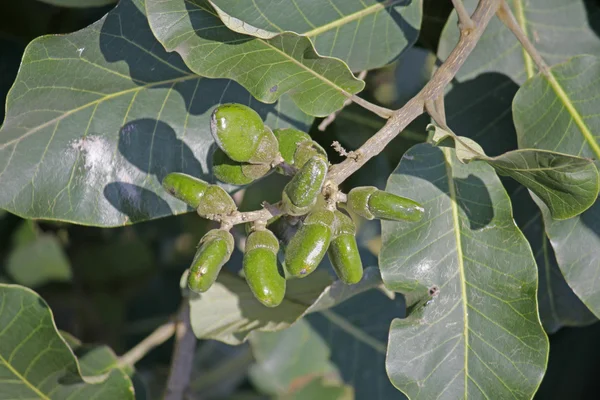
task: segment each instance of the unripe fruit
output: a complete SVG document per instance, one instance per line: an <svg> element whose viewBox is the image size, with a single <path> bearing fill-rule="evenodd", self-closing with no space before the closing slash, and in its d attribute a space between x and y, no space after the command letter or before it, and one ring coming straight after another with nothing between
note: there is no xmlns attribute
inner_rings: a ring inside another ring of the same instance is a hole
<svg viewBox="0 0 600 400"><path fill-rule="evenodd" d="M217 148L214 153L212 161L213 167L213 173L217 179L223 182L235 185L246 185L266 175L271 169L270 165L266 164L258 164L240 163L229 158L221 149Z"/></svg>
<svg viewBox="0 0 600 400"><path fill-rule="evenodd" d="M285 295L286 283L285 279L278 269L277 256L279 248L279 244L277 239L273 233L267 230L260 230L250 233L247 239L243 263L244 273L248 284L254 295L262 304L268 307L275 307L281 303Z"/></svg>
<svg viewBox="0 0 600 400"><path fill-rule="evenodd" d="M206 182L186 174L180 173L170 173L163 180L162 185L170 194L186 203L197 210L198 214L203 217L218 215L227 215L233 213L237 208L231 196L225 190L218 186L209 184Z"/></svg>
<svg viewBox="0 0 600 400"><path fill-rule="evenodd" d="M322 156L326 161L327 155L324 149L314 141L311 138L308 134L292 128L284 128L282 129L275 129L273 132L279 143L279 151L282 157L287 164L300 168L311 158L316 155Z"/></svg>
<svg viewBox="0 0 600 400"><path fill-rule="evenodd" d="M170 173L163 179L162 184L165 190L178 199L184 202L195 209L199 206L206 191L206 189L211 185L206 182L189 175L181 173Z"/></svg>
<svg viewBox="0 0 600 400"><path fill-rule="evenodd" d="M188 286L190 290L201 293L207 291L214 283L222 267L229 259L233 251L234 245L234 239L230 232L219 229L213 229L206 234L200 241L200 246L196 253L191 265L188 277Z"/></svg>
<svg viewBox="0 0 600 400"><path fill-rule="evenodd" d="M232 160L241 162L270 164L278 154L278 142L269 128L265 126L260 116L252 108L239 104L223 104L215 109L211 117L211 133L216 143Z"/></svg>
<svg viewBox="0 0 600 400"><path fill-rule="evenodd" d="M328 168L327 162L319 156L315 156L308 160L305 164L285 187L282 194L282 200L283 210L290 215L302 215L309 211L315 204L325 180Z"/></svg>
<svg viewBox="0 0 600 400"><path fill-rule="evenodd" d="M351 190L348 194L348 199L347 204L350 210L361 216L370 220L376 218L384 220L388 220L399 221L403 220L412 221L419 221L422 217L425 209L418 203L413 200L395 195L384 191L379 190L375 187L359 187Z"/></svg>
<svg viewBox="0 0 600 400"><path fill-rule="evenodd" d="M363 271L363 267L355 238L356 230L355 224L350 217L338 210L334 212L335 217L334 228L331 243L328 250L328 255L334 269L340 280L347 284L353 284L357 283L362 279Z"/></svg>
<svg viewBox="0 0 600 400"><path fill-rule="evenodd" d="M330 244L332 231L331 230L334 220L334 212L324 209L320 209L310 213L289 243L285 250L285 262L287 271L293 276L298 277L302 277L306 276L315 270L323 258Z"/></svg>

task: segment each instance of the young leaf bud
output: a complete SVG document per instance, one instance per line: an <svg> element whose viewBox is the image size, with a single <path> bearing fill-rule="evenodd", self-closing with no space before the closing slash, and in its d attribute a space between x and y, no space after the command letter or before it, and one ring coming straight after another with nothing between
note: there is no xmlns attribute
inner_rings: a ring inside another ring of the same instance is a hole
<svg viewBox="0 0 600 400"><path fill-rule="evenodd" d="M216 143L233 161L270 164L278 154L278 142L269 128L265 126L260 116L249 107L239 104L223 104L215 109L211 117L211 132Z"/></svg>
<svg viewBox="0 0 600 400"><path fill-rule="evenodd" d="M328 250L328 255L334 269L340 280L347 284L354 284L359 282L362 278L363 272L363 268L355 237L356 232L356 228L354 223L350 217L338 210L334 212L335 217L334 226L331 243Z"/></svg>
<svg viewBox="0 0 600 400"><path fill-rule="evenodd" d="M214 153L212 159L213 169L213 173L217 179L223 182L235 185L246 185L266 175L272 169L268 164L258 164L240 163L229 158L221 149L217 148Z"/></svg>
<svg viewBox="0 0 600 400"><path fill-rule="evenodd" d="M282 202L284 211L290 215L302 215L309 211L315 204L325 180L328 168L327 162L319 156L315 156L308 160L305 164L285 187L282 194Z"/></svg>
<svg viewBox="0 0 600 400"><path fill-rule="evenodd" d="M418 221L422 218L424 211L423 207L418 203L410 199L398 196L378 189L374 187L359 187L351 190L348 194L348 200L347 204L350 210L361 216L370 220L374 218L385 220L402 221L400 220Z"/></svg>
<svg viewBox="0 0 600 400"><path fill-rule="evenodd" d="M222 267L229 259L233 251L234 245L234 237L227 231L219 229L213 229L206 234L200 241L200 246L196 253L191 265L188 277L188 286L192 291L200 293L208 290L214 283Z"/></svg>
<svg viewBox="0 0 600 400"><path fill-rule="evenodd" d="M285 294L286 283L285 278L280 272L278 268L277 255L279 248L279 244L277 239L273 233L267 230L258 230L251 233L247 238L245 252L243 260L243 268L247 282L255 297L264 305L268 307L275 307L281 303Z"/></svg>
<svg viewBox="0 0 600 400"><path fill-rule="evenodd" d="M334 212L324 209L319 209L309 214L295 235L290 241L285 250L285 262L287 271L293 276L300 277L306 276L315 270L323 258L330 244L332 231L331 230L334 220Z"/></svg>

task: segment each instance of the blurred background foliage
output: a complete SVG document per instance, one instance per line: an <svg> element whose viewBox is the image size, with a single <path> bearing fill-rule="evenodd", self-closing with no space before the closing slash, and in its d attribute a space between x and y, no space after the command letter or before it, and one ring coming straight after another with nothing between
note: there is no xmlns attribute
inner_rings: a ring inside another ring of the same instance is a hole
<svg viewBox="0 0 600 400"><path fill-rule="evenodd" d="M33 288L50 304L59 328L70 333L85 343L107 344L118 354L124 353L174 314L181 300L179 280L194 254L196 244L211 225L193 213L120 228L105 229L41 221L27 221L0 210L0 282L15 283ZM318 314L301 321L288 330L275 333L253 334L249 343L235 347L212 341L202 341L198 346L191 386L192 397L202 399L332 399L371 398L372 385L360 384L374 374L384 378L384 353L363 349L342 331L336 331L326 314ZM66 8L59 5L76 6L78 2L70 0L21 0L0 2L0 97L2 105L17 72L22 54L28 42L41 35L72 32L83 28L100 18L115 5L112 0L96 0L92 8ZM423 26L418 43L393 64L369 73L364 98L391 108L398 108L421 89L435 68L438 39L452 7L448 0L426 0ZM595 398L600 391L597 373L600 367L600 323L582 328L564 328L552 335L549 368L536 399ZM336 140L349 150L356 149L383 125L382 121L360 107L352 105L343 110L324 133L318 129L319 119L311 127L311 136L328 149L332 164L341 160L329 145ZM408 148L426 139L427 118L421 117L414 122L378 156L347 181L344 189L361 185L373 185L383 188L390 173ZM356 324L367 318L385 345L390 318L404 314L404 302L397 298L392 308L378 309L378 296L385 297L384 292L378 292L366 302L360 296L333 309L333 316L351 311ZM167 376L173 344L171 340L149 353L137 366L136 384L146 388L137 392L138 398L160 398ZM235 195L242 210L254 209L269 196L281 192L271 188L284 186L285 179L275 174ZM379 223L364 222L358 234L365 265L376 265L380 241ZM385 379L383 391L391 389L396 399L403 397ZM0 120L5 117L1 107Z"/></svg>

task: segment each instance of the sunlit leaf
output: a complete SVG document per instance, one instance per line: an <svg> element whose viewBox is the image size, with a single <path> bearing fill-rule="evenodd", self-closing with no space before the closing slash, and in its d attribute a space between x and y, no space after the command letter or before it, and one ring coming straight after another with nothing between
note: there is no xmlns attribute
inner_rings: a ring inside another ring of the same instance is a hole
<svg viewBox="0 0 600 400"><path fill-rule="evenodd" d="M153 36L144 13L144 3L140 0L122 0L117 7L101 20L82 30L65 36L47 36L36 39L27 47L17 79L7 99L7 114L0 133L0 206L20 216L68 221L88 225L115 226L187 212L186 205L168 195L159 184L168 172L179 171L212 181L209 163L213 140L209 130L209 117L214 107L221 102L239 102L252 105L272 127L294 125L303 128L308 120L287 97L269 106L257 102L238 85L230 81L202 79L190 72L177 54L167 53Z"/></svg>
<svg viewBox="0 0 600 400"><path fill-rule="evenodd" d="M492 18L479 43L459 71L446 99L446 108L448 123L453 130L480 143L488 155L494 156L517 148L511 112L512 100L519 86L538 71L522 49L514 35L496 18ZM600 13L600 8L595 1L579 0L507 0L529 38L547 61L551 64L559 63L577 54L598 54L600 50L600 39L590 24ZM437 55L440 59L445 60L459 38L456 12L453 12L443 31ZM473 11L477 4L477 0L462 0L468 10Z"/></svg>
<svg viewBox="0 0 600 400"><path fill-rule="evenodd" d="M593 160L545 150L526 149L510 151L495 157L486 156L480 146L471 139L457 136L450 132L434 126L435 132L433 141L441 145L449 141L454 146L457 158L462 162L468 162L472 160L481 160L492 166L498 174L509 176L525 186L541 198L550 210L553 218L563 220L579 215L595 203L600 187L600 177Z"/></svg>
<svg viewBox="0 0 600 400"><path fill-rule="evenodd" d="M212 78L227 78L235 80L247 89L258 99L267 103L275 102L283 93L288 93L294 102L308 115L325 116L341 108L348 95L356 93L363 89L364 83L354 77L346 64L339 60L319 56L308 38L292 33L283 33L270 39L262 39L236 33L225 26L207 0L146 0L149 21L155 35L167 50L178 52L191 70L200 75Z"/></svg>
<svg viewBox="0 0 600 400"><path fill-rule="evenodd" d="M422 14L422 0L333 0L329 1L313 0L300 0L293 2L282 0L277 1L263 0L248 2L225 0L211 0L224 14L220 16L229 28L241 33L268 38L275 34L289 31L306 36L311 39L318 53L322 55L336 57L345 61L354 72L381 67L399 56L404 50L415 42L419 34Z"/></svg>
<svg viewBox="0 0 600 400"><path fill-rule="evenodd" d="M539 75L527 81L519 91L514 101L513 112L520 147L530 147L557 151L598 160L600 156L600 117L597 111L600 106L600 84L597 78L600 73L600 59L590 56L578 56L565 63L551 68L548 76ZM590 209L578 217L563 221L555 221L546 208L542 208L547 233L555 252L558 263L568 284L597 317L600 313L600 202L596 202Z"/></svg>
<svg viewBox="0 0 600 400"><path fill-rule="evenodd" d="M82 377L82 371L72 351L58 332L54 323L52 314L46 303L34 292L21 286L7 285L0 285L0 323L2 338L0 342L0 383L3 398L77 399L134 399L133 387L128 377L119 370L112 370L103 381L91 383L89 379Z"/></svg>
<svg viewBox="0 0 600 400"><path fill-rule="evenodd" d="M528 243L513 221L509 198L493 168L478 160L462 165L451 148L437 148L427 144L419 144L405 154L397 170L391 175L387 188L390 192L415 199L425 207L425 216L419 223L383 222L383 245L380 255L380 266L385 284L391 289L409 294L411 300L408 318L393 320L388 345L387 370L392 382L412 399L448 398L531 399L544 373L547 360L548 342L539 319L536 300L537 278L535 262Z"/></svg>

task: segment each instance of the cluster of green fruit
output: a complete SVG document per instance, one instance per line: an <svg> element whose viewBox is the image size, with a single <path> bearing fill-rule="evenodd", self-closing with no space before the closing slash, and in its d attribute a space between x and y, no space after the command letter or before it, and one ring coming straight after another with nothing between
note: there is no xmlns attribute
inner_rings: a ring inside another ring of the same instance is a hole
<svg viewBox="0 0 600 400"><path fill-rule="evenodd" d="M271 130L253 109L237 104L225 104L217 108L212 115L211 132L219 148L213 156L213 173L222 182L239 185L247 184L274 171L293 176L284 188L280 205L281 214L268 221L255 221L249 226L243 261L243 270L249 286L257 299L266 306L273 307L280 304L285 295L286 277L304 277L313 272L327 253L339 278L347 284L354 284L362 279L363 268L355 238L356 228L352 219L345 211L337 209L338 200L324 197L323 192L329 166L326 153L308 134L290 128ZM222 266L229 260L234 248L234 240L226 220L238 213L234 200L220 187L181 173L170 173L163 181L164 188L171 194L194 208L201 217L223 221L222 228L210 230L202 239L189 271L188 285L191 290L201 292L208 290L216 279ZM350 190L343 203L346 209L368 219L419 221L424 209L412 200L381 191L374 187L360 187ZM275 226L289 219L298 222L294 234L286 238L274 234ZM277 257L281 243L284 248L285 272L279 265Z"/></svg>

